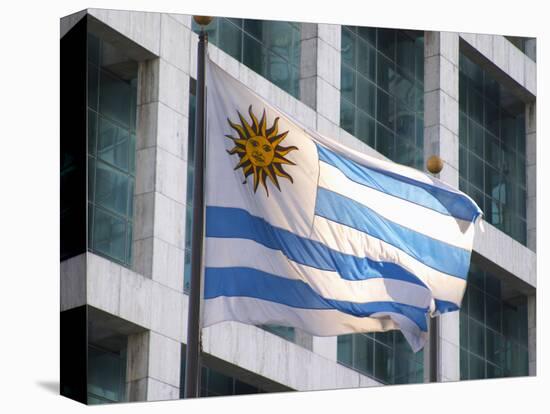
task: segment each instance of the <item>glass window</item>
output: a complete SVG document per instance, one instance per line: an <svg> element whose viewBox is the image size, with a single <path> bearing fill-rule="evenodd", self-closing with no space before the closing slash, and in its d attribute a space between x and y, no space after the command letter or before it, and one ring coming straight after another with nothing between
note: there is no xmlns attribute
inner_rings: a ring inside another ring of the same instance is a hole
<svg viewBox="0 0 550 414"><path fill-rule="evenodd" d="M356 102L355 101L356 88L355 83L355 72L350 68L346 66L343 66L341 76L341 93L343 98L352 103Z"/></svg>
<svg viewBox="0 0 550 414"><path fill-rule="evenodd" d="M207 385L208 389L208 396L223 395L233 395L233 383L234 379L215 371L210 370L208 377Z"/></svg>
<svg viewBox="0 0 550 414"><path fill-rule="evenodd" d="M483 172L484 168L483 160L472 154L471 154L468 161L469 168L468 175L470 183L474 185L479 189L484 189L484 176Z"/></svg>
<svg viewBox="0 0 550 414"><path fill-rule="evenodd" d="M219 371L204 365L201 368L201 390L200 397L221 396L240 395L262 393L266 392L261 388L230 374ZM185 371L186 363L185 358L181 358L180 377L180 398L184 398L185 382ZM185 355L185 348L182 344L182 355Z"/></svg>
<svg viewBox="0 0 550 414"><path fill-rule="evenodd" d="M484 327L473 319L469 319L469 350L479 356L485 357L485 332Z"/></svg>
<svg viewBox="0 0 550 414"><path fill-rule="evenodd" d="M469 354L461 348L460 353L460 378L461 380L465 380L469 379Z"/></svg>
<svg viewBox="0 0 550 414"><path fill-rule="evenodd" d="M414 354L401 332L397 331L391 331L383 333L344 335L338 337L337 346L337 356L338 362L362 373L384 384L413 383L423 382L423 351Z"/></svg>
<svg viewBox="0 0 550 414"><path fill-rule="evenodd" d="M357 40L357 71L365 76L370 80L375 81L376 71L376 49L372 47L367 43L361 40Z"/></svg>
<svg viewBox="0 0 550 414"><path fill-rule="evenodd" d="M396 124L394 124L396 115L395 104L393 96L379 90L377 97L377 110L376 114L377 118L382 124L388 128L393 131Z"/></svg>
<svg viewBox="0 0 550 414"><path fill-rule="evenodd" d="M128 222L127 229L126 251L126 260L128 264L132 263L132 255L133 249L132 251L133 233L133 227L132 222Z"/></svg>
<svg viewBox="0 0 550 414"><path fill-rule="evenodd" d="M378 376L383 382L388 383L392 382L393 364L393 360L391 357L391 348L380 343L376 342L374 356L375 354L375 370Z"/></svg>
<svg viewBox="0 0 550 414"><path fill-rule="evenodd" d="M501 280L472 263L468 279L468 284L460 314L460 363L461 379L473 379L528 375L527 328L526 297L507 286Z"/></svg>
<svg viewBox="0 0 550 414"><path fill-rule="evenodd" d="M88 106L93 109L97 110L98 105L98 101L99 91L98 93L99 85L99 76L98 71L96 66L89 64L88 67L87 81L88 95Z"/></svg>
<svg viewBox="0 0 550 414"><path fill-rule="evenodd" d="M130 172L135 171L135 167L136 147L136 134L131 132L130 137L129 146L128 151L129 149L128 160L129 158L128 165L128 169Z"/></svg>
<svg viewBox="0 0 550 414"><path fill-rule="evenodd" d="M489 295L485 295L486 313L486 325L498 332L502 331L501 330L501 317L502 319L501 305L500 301L496 298Z"/></svg>
<svg viewBox="0 0 550 414"><path fill-rule="evenodd" d="M525 105L509 91L501 85L493 78L465 56L460 54L459 94L460 110L459 137L460 144L459 163L459 174L469 185L461 187L473 198L484 211L485 219L521 243L525 244L526 236L525 225L526 175L526 165L524 156L525 144Z"/></svg>
<svg viewBox="0 0 550 414"><path fill-rule="evenodd" d="M500 144L499 139L494 135L486 132L485 137L485 152L486 156L485 159L488 164L493 167L498 171L502 171L501 164L501 155Z"/></svg>
<svg viewBox="0 0 550 414"><path fill-rule="evenodd" d="M414 77L415 71L415 56L416 50L414 44L416 40L408 36L405 32L401 31L397 31L396 36L396 61L397 65Z"/></svg>
<svg viewBox="0 0 550 414"><path fill-rule="evenodd" d="M483 159L484 155L483 149L484 145L484 131L482 126L475 122L469 121L468 140L468 149L479 157Z"/></svg>
<svg viewBox="0 0 550 414"><path fill-rule="evenodd" d="M374 372L373 365L374 345L374 341L371 337L364 335L353 335L352 337L354 342L353 351L353 367L364 373L371 374Z"/></svg>
<svg viewBox="0 0 550 414"><path fill-rule="evenodd" d="M88 157L88 201L93 201L95 194L95 159L89 156Z"/></svg>
<svg viewBox="0 0 550 414"><path fill-rule="evenodd" d="M377 86L384 90L389 91L389 87L390 83L394 76L394 65L391 60L386 57L380 53L377 56Z"/></svg>
<svg viewBox="0 0 550 414"><path fill-rule="evenodd" d="M358 109L355 116L356 125L355 134L360 140L364 142L371 147L375 147L375 137L376 123L374 119Z"/></svg>
<svg viewBox="0 0 550 414"><path fill-rule="evenodd" d="M235 380L234 385L234 393L235 395L239 395L252 394L260 392L258 388L256 387L241 381L237 380Z"/></svg>
<svg viewBox="0 0 550 414"><path fill-rule="evenodd" d="M341 48L341 55L342 63L348 66L348 67L355 68L355 58L356 54L355 47L355 42L357 41L357 37L348 28L342 27Z"/></svg>
<svg viewBox="0 0 550 414"><path fill-rule="evenodd" d="M415 134L416 149L420 152L423 147L423 141L424 123L423 114L417 112L416 115L415 119L415 123L416 127Z"/></svg>
<svg viewBox="0 0 550 414"><path fill-rule="evenodd" d="M118 214L123 216L127 215L128 205L128 191L129 183L128 176L111 167L105 163L98 161L96 164L95 203Z"/></svg>
<svg viewBox="0 0 550 414"><path fill-rule="evenodd" d="M235 59L240 60L241 56L242 42L242 32L239 27L234 24L227 19L220 19L219 28L219 32L220 34L218 42L218 46L227 53Z"/></svg>
<svg viewBox="0 0 550 414"><path fill-rule="evenodd" d="M289 341L294 342L295 340L295 329L291 327L275 325L261 325L259 327L280 337Z"/></svg>
<svg viewBox="0 0 550 414"><path fill-rule="evenodd" d="M337 337L337 360L341 363L348 366L352 366L353 364L352 352L353 348L352 347L353 335L342 335Z"/></svg>
<svg viewBox="0 0 550 414"><path fill-rule="evenodd" d="M404 335L395 335L395 351L396 355L395 360L395 378L394 383L398 384L409 383L423 382L423 369L424 357L423 352L420 352L413 354L408 343L406 341Z"/></svg>
<svg viewBox="0 0 550 414"><path fill-rule="evenodd" d="M93 212L94 216L93 227L93 239L92 250L103 254L111 258L121 262L125 262L126 244L126 222L123 220L101 209L96 207Z"/></svg>
<svg viewBox="0 0 550 414"><path fill-rule="evenodd" d="M217 18L208 28L210 42L293 96L299 98L300 91L299 84L300 73L299 75L301 48L301 25L290 22L272 21L248 19ZM193 29L197 34L200 30L193 21Z"/></svg>
<svg viewBox="0 0 550 414"><path fill-rule="evenodd" d="M97 157L125 171L128 171L129 161L129 140L130 134L128 129L122 128L102 117L99 118L99 129L97 149Z"/></svg>
<svg viewBox="0 0 550 414"><path fill-rule="evenodd" d="M108 351L89 344L88 349L88 404L100 404L116 402L120 402L125 400L125 385L126 359L125 350L117 352Z"/></svg>
<svg viewBox="0 0 550 414"><path fill-rule="evenodd" d="M372 45L376 45L376 28L366 27L357 27L357 33L359 37L368 42Z"/></svg>
<svg viewBox="0 0 550 414"><path fill-rule="evenodd" d="M391 59L395 59L395 39L397 30L391 29L384 29L382 28L377 30L377 48L386 56Z"/></svg>
<svg viewBox="0 0 550 414"><path fill-rule="evenodd" d="M475 288L472 281L472 287L468 291L469 314L475 318L479 321L483 322L485 321L484 316L484 295L483 291L479 288Z"/></svg>
<svg viewBox="0 0 550 414"><path fill-rule="evenodd" d="M100 74L99 99L99 112L112 119L118 122L124 126L129 128L130 120L131 90L131 86L129 83L114 76L105 70L101 69Z"/></svg>
<svg viewBox="0 0 550 414"><path fill-rule="evenodd" d="M87 36L87 56L88 62L92 63L97 66L101 65L100 64L100 40L92 34L88 33Z"/></svg>
<svg viewBox="0 0 550 414"><path fill-rule="evenodd" d="M97 113L91 110L88 110L88 153L91 155L95 155L96 151L97 139Z"/></svg>
<svg viewBox="0 0 550 414"><path fill-rule="evenodd" d="M424 36L416 36L415 41L415 74L416 80L420 83L424 82ZM423 89L422 91L422 97L423 95Z"/></svg>
<svg viewBox="0 0 550 414"><path fill-rule="evenodd" d="M485 373L485 364L482 358L480 358L472 354L469 354L469 379L481 379L486 378Z"/></svg>
<svg viewBox="0 0 550 414"><path fill-rule="evenodd" d="M256 38L261 40L263 36L262 35L264 27L263 25L263 21L262 20L250 19L243 19L244 23L244 30Z"/></svg>
<svg viewBox="0 0 550 414"><path fill-rule="evenodd" d="M395 157L395 139L393 132L389 130L381 124L377 124L376 150L385 156L391 159Z"/></svg>
<svg viewBox="0 0 550 414"><path fill-rule="evenodd" d="M406 31L361 27L343 26L341 42L342 53L341 74L340 126L345 130L392 160L417 168L423 169L423 122L424 100L423 71L424 71L423 32Z"/></svg>
<svg viewBox="0 0 550 414"><path fill-rule="evenodd" d="M398 103L396 113L396 133L399 135L400 139L411 144L414 149L415 141L415 113L405 105Z"/></svg>
<svg viewBox="0 0 550 414"><path fill-rule="evenodd" d="M500 130L500 117L501 115L499 111L499 107L495 104L488 100L486 100L485 105L485 118L484 116L485 127L492 133L499 136ZM505 128L505 125L502 126Z"/></svg>
<svg viewBox="0 0 550 414"><path fill-rule="evenodd" d="M487 364L487 378L498 378L503 376L502 371L498 366L491 364Z"/></svg>
<svg viewBox="0 0 550 414"><path fill-rule="evenodd" d="M355 135L356 134L355 129L355 106L347 100L341 100L340 111L340 124L343 129Z"/></svg>
<svg viewBox="0 0 550 414"><path fill-rule="evenodd" d="M266 62L266 51L259 41L248 35L244 35L243 54L242 62L251 69L262 76L266 77L267 73L265 62Z"/></svg>
<svg viewBox="0 0 550 414"><path fill-rule="evenodd" d="M372 116L375 116L376 86L361 76L358 76L357 79L356 90L357 88L357 99L356 103L357 107Z"/></svg>
<svg viewBox="0 0 550 414"><path fill-rule="evenodd" d="M92 34L88 34L88 155L88 249L127 266L131 264L133 207L136 141L135 128L137 105L137 64L122 55L118 49L106 42L100 40ZM117 65L111 64L113 60L124 63L124 71L116 73Z"/></svg>
<svg viewBox="0 0 550 414"><path fill-rule="evenodd" d="M498 366L502 366L505 360L505 356L504 351L505 351L504 346L505 341L503 336L499 333L500 329L498 331L488 330L486 331L487 337L487 360L497 365Z"/></svg>
<svg viewBox="0 0 550 414"><path fill-rule="evenodd" d="M390 93L396 97L399 101L407 105L408 107L413 108L415 107L415 86L414 73L411 75L407 73L401 68L397 67L396 71L390 83L389 88ZM423 89L422 91L422 97L423 95Z"/></svg>

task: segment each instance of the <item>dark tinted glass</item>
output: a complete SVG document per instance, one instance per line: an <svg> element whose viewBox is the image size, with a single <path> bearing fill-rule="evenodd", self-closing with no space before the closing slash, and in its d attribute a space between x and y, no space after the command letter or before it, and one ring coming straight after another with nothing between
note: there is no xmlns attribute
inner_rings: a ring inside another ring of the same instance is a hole
<svg viewBox="0 0 550 414"><path fill-rule="evenodd" d="M137 64L123 55L117 47L88 34L89 49L88 58L88 133L88 249L125 265L131 265L132 249L132 232L136 139L137 87ZM114 59L122 64L102 67ZM124 65L124 71L119 70Z"/></svg>
<svg viewBox="0 0 550 414"><path fill-rule="evenodd" d="M299 82L300 78L301 34L301 25L290 22L272 21L249 19L217 18L216 23L209 26L209 41L233 57L290 94L298 98L300 94ZM193 29L197 33L200 29L194 24Z"/></svg>
<svg viewBox="0 0 550 414"><path fill-rule="evenodd" d="M474 199L484 204L484 215L486 220L521 243L525 243L526 231L524 227L526 190L525 159L519 151L525 150L525 105L488 73L464 56L460 54L459 102L461 111L459 126L459 138L461 145L459 173L471 185L463 186Z"/></svg>

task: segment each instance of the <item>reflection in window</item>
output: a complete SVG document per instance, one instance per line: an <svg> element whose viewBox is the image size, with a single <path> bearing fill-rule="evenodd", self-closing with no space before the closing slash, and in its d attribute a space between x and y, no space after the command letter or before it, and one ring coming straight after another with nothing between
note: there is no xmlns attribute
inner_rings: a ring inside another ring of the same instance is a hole
<svg viewBox="0 0 550 414"><path fill-rule="evenodd" d="M90 344L88 347L88 404L103 404L107 403L120 402L125 400L126 350L124 349L118 352L103 349L100 347Z"/></svg>
<svg viewBox="0 0 550 414"><path fill-rule="evenodd" d="M421 169L423 168L423 100L424 92L423 79L424 73L423 32L342 26L340 126L345 130L394 161Z"/></svg>
<svg viewBox="0 0 550 414"><path fill-rule="evenodd" d="M532 38L513 36L505 36L507 40L508 40L516 47L520 50L527 56L531 59L536 62L536 39Z"/></svg>
<svg viewBox="0 0 550 414"><path fill-rule="evenodd" d="M401 332L396 331L378 333L342 335L338 337L337 350L337 358L338 362L362 373L384 384L392 384L415 383L423 382L423 351L414 353Z"/></svg>
<svg viewBox="0 0 550 414"><path fill-rule="evenodd" d="M215 19L207 28L209 41L233 57L293 96L299 99L299 79L301 44L301 27L300 23L244 19L220 18ZM193 21L193 29L197 34L200 30Z"/></svg>
<svg viewBox="0 0 550 414"><path fill-rule="evenodd" d="M527 314L527 297L512 290L497 278L472 263L468 277L468 286L463 301L460 313L460 373L461 379L477 379L528 375Z"/></svg>
<svg viewBox="0 0 550 414"><path fill-rule="evenodd" d="M111 45L99 39L92 34L88 34L88 249L127 266L131 265L132 241L133 202L135 171L136 120L137 67L135 63L130 61Z"/></svg>
<svg viewBox="0 0 550 414"><path fill-rule="evenodd" d="M460 150L459 155L459 188L470 195L482 209L486 220L521 243L526 244L526 172L525 149L525 105L477 65L461 54L460 58L459 101L460 112L459 131Z"/></svg>
<svg viewBox="0 0 550 414"><path fill-rule="evenodd" d="M259 327L271 333L289 341L294 342L296 338L295 337L295 330L293 327L289 327L276 325L260 325Z"/></svg>
<svg viewBox="0 0 550 414"><path fill-rule="evenodd" d="M209 367L203 365L201 368L201 384L200 397L222 396L239 395L265 393L263 389L241 380L236 377L225 374ZM185 386L185 371L186 363L185 358L181 358L180 381L180 398L184 398ZM182 355L185 355L185 349L182 345Z"/></svg>

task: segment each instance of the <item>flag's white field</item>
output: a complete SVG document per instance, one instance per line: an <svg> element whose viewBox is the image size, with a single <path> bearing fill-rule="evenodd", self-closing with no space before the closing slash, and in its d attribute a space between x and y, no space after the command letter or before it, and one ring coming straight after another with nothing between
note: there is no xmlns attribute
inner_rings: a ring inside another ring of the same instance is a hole
<svg viewBox="0 0 550 414"><path fill-rule="evenodd" d="M203 327L229 319L252 324L277 324L295 327L319 336L400 329L415 351L425 345L428 315L459 309L465 289L476 221L481 212L470 198L453 188L417 170L369 157L306 129L266 102L208 60L207 69L206 249Z"/></svg>

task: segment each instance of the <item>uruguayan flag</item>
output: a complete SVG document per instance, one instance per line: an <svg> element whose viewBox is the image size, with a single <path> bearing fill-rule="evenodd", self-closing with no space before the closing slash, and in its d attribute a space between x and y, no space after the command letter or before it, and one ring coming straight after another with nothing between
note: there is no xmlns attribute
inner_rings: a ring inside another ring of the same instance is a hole
<svg viewBox="0 0 550 414"><path fill-rule="evenodd" d="M470 198L453 188L417 170L372 158L306 129L266 102L245 86L208 61L207 85L206 238L203 327L229 320L253 324L275 324L296 327L317 336L400 329L415 351L425 344L428 314L458 310L465 290L476 220L482 212Z"/></svg>

